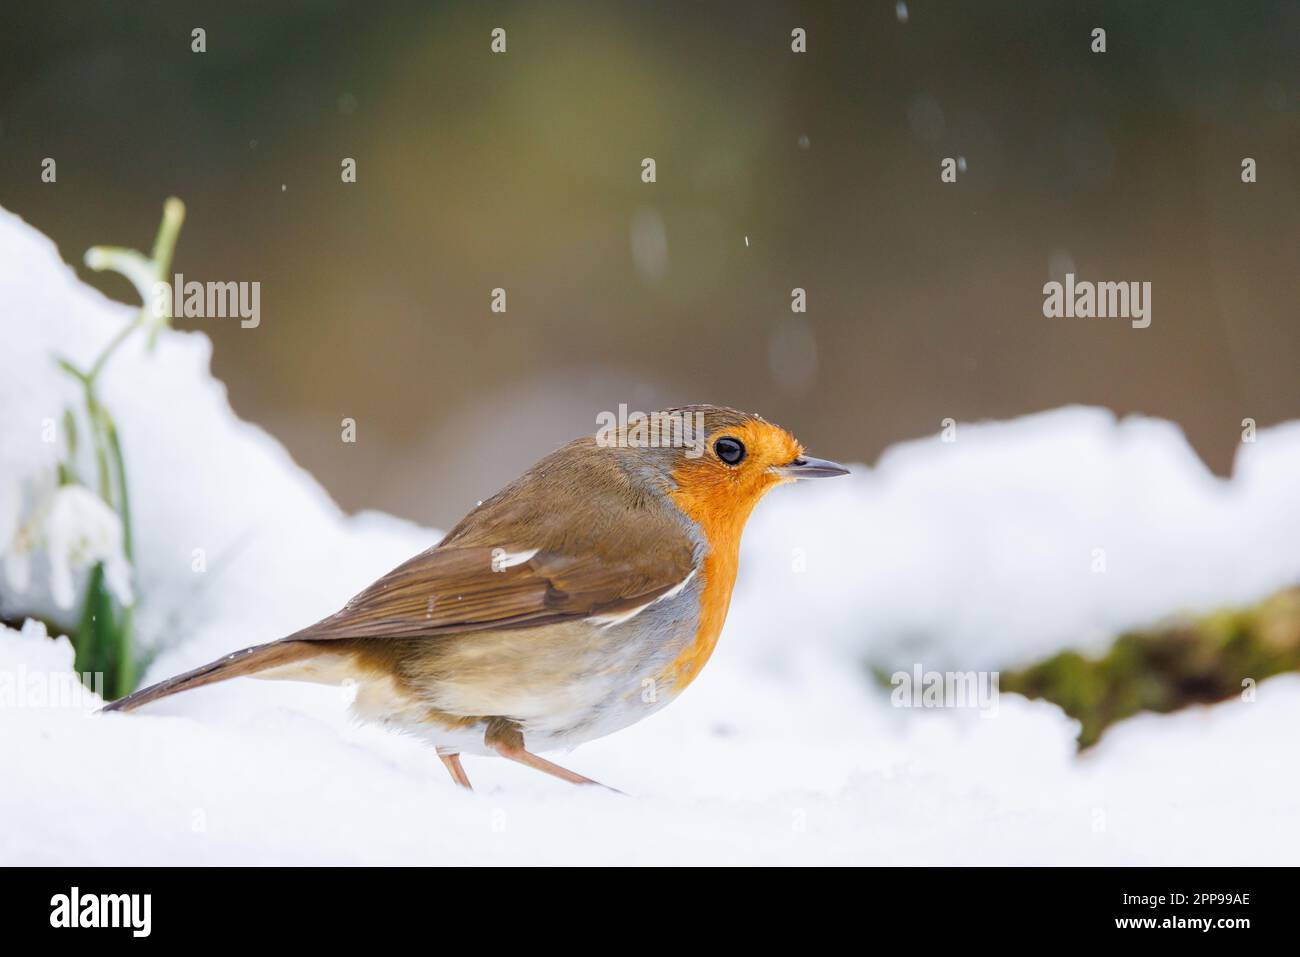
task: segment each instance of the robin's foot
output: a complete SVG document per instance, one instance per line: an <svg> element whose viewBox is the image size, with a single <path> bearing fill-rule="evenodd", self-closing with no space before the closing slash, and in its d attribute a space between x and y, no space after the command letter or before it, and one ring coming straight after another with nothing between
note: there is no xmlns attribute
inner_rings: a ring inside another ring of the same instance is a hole
<svg viewBox="0 0 1300 957"><path fill-rule="evenodd" d="M621 794L622 792L555 764L526 750L524 746L523 735L513 723L505 719L492 719L485 735L485 742L503 757L577 785L592 785Z"/></svg>
<svg viewBox="0 0 1300 957"><path fill-rule="evenodd" d="M439 753L439 757L457 785L469 790L474 790L461 763L459 753L443 754Z"/></svg>
<svg viewBox="0 0 1300 957"><path fill-rule="evenodd" d="M505 745L494 745L496 752L504 757L577 785L593 785L618 793L622 793L601 783L553 763L522 748L512 748Z"/></svg>

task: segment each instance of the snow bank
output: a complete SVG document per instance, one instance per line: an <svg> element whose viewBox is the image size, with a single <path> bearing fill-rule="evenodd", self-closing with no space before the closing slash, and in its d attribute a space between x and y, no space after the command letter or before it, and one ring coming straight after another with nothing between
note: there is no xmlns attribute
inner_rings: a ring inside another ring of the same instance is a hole
<svg viewBox="0 0 1300 957"><path fill-rule="evenodd" d="M1075 725L1054 706L1003 695L995 711L898 709L867 680L865 665L979 668L1012 665L1068 644L1094 644L1117 629L1185 609L1246 600L1300 580L1300 515L1292 488L1300 467L1300 424L1261 431L1226 483L1209 476L1173 425L1072 408L1008 423L959 426L956 443L909 442L847 480L778 491L760 508L746 539L741 586L715 661L678 703L632 729L580 748L565 763L631 793L631 798L577 789L498 760L465 759L477 793L454 791L435 755L415 741L348 721L341 689L239 680L166 701L139 715L95 715L93 695L67 701L48 693L71 668L71 646L35 625L0 630L0 758L10 770L0 791L0 863L1293 863L1300 848L1295 769L1285 742L1300 718L1300 677L1263 682L1255 699L1121 723L1084 759L1074 757ZM105 375L102 395L120 425L135 503L141 638L161 649L148 674L153 680L245 645L277 637L332 610L381 572L436 540L436 532L373 513L347 517L263 430L236 419L208 370L209 340L197 334L164 333L153 356L129 344ZM71 383L51 370L51 352L85 362L130 313L77 282L48 240L1 210L0 485L51 470L55 447L41 440L41 421L60 417ZM0 611L38 613L64 625L39 580L21 596L0 583ZM1105 549L1105 572L1094 572L1095 548Z"/></svg>
<svg viewBox="0 0 1300 957"><path fill-rule="evenodd" d="M937 434L888 449L876 467L816 488L780 489L755 516L748 533L743 599L730 629L778 660L794 634L891 667L917 660L943 668L995 668L1022 665L1068 646L1097 651L1124 629L1151 624L1164 616L1250 602L1300 581L1300 421L1258 431L1255 442L1240 445L1230 481L1212 475L1173 423L1146 418L1117 419L1106 409L1071 407L997 423L958 425L956 442L944 443ZM806 572L795 571L802 550ZM759 599L781 593L781 602Z"/></svg>

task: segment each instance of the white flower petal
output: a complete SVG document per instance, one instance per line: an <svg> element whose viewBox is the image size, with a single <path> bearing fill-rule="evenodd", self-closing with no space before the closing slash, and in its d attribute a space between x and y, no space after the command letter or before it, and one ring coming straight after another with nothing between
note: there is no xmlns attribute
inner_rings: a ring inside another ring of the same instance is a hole
<svg viewBox="0 0 1300 957"><path fill-rule="evenodd" d="M62 607L70 607L74 600L72 580L74 572L104 562L108 586L124 605L132 602L130 582L131 568L124 552L124 534L119 516L98 497L82 486L70 485L61 488L56 492L44 524L44 539L50 565L52 595Z"/></svg>
<svg viewBox="0 0 1300 957"><path fill-rule="evenodd" d="M73 607L75 600L72 578L72 569L66 555L61 552L50 550L47 556L49 561L50 575L49 585L51 594L56 604L60 607L65 609Z"/></svg>
<svg viewBox="0 0 1300 957"><path fill-rule="evenodd" d="M25 592L30 584L30 562L28 554L24 551L12 551L4 556L4 560L6 579L10 587L17 593Z"/></svg>
<svg viewBox="0 0 1300 957"><path fill-rule="evenodd" d="M96 271L112 270L121 274L131 281L144 302L149 302L153 286L156 280L153 262L137 251L120 247L97 246L88 250L84 258L87 267Z"/></svg>

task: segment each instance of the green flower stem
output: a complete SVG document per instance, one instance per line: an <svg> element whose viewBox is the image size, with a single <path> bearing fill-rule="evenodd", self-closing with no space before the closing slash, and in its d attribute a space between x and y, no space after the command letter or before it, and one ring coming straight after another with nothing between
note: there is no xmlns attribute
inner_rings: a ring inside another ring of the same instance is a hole
<svg viewBox="0 0 1300 957"><path fill-rule="evenodd" d="M134 552L129 497L124 458L116 426L108 410L100 403L96 390L98 379L113 353L139 329L152 325L153 334L172 319L168 301L161 316L150 315L150 300L156 283L167 282L178 237L186 213L182 202L172 196L164 204L163 216L149 260L133 250L111 247L95 247L86 254L87 265L96 270L113 269L131 280L142 300L141 310L111 338L86 372L81 371L65 359L58 360L61 367L82 383L101 499L118 513L123 531L123 552L134 569ZM106 672L106 684L116 698L133 690L138 672L132 645L134 626L134 607L120 608L107 589L102 562L93 571L88 588L78 640L77 661L95 664L87 670Z"/></svg>
<svg viewBox="0 0 1300 957"><path fill-rule="evenodd" d="M147 282L165 282L170 271L176 245L185 214L184 203L171 196L164 204L163 217L148 261L132 250L110 247L96 247L87 254L87 262L95 269L113 269L131 278L144 302L137 316L113 336L91 366L88 372L82 373L65 360L60 364L82 381L97 463L101 497L118 512L124 527L124 547L129 560L132 556L129 502L123 457L115 426L108 412L99 401L95 389L100 374L113 354L134 332L148 322L150 289ZM112 494L115 481L117 494Z"/></svg>
<svg viewBox="0 0 1300 957"><path fill-rule="evenodd" d="M171 197L165 201L163 216L148 264L153 282L166 282L173 258L175 247L185 215L185 205L177 198ZM92 385L112 354L138 328L146 324L149 318L149 298L151 291L140 282L136 269L120 268L116 270L133 279L144 304L134 320L122 328L110 341L85 375ZM139 257L134 251L105 247L97 247L90 252L96 253L93 269L128 267L128 257ZM168 306L167 319L171 318Z"/></svg>
<svg viewBox="0 0 1300 957"><path fill-rule="evenodd" d="M118 495L118 511L123 527L123 545L125 556L133 565L134 561L133 538L131 527L131 516L123 454L114 421L109 413L101 407L104 421L104 429L108 446L113 462Z"/></svg>
<svg viewBox="0 0 1300 957"><path fill-rule="evenodd" d="M170 197L165 201L163 217L152 251L152 259L157 268L157 280L164 280L170 268L179 234L185 215L185 206L177 197Z"/></svg>
<svg viewBox="0 0 1300 957"><path fill-rule="evenodd" d="M114 506L114 499L109 466L109 454L102 426L103 411L93 391L91 384L87 381L85 389L85 398L98 479L100 496L109 506Z"/></svg>

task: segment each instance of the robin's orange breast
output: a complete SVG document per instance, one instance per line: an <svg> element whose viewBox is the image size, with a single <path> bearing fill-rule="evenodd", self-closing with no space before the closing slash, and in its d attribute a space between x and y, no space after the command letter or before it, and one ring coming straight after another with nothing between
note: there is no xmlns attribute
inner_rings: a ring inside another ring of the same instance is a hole
<svg viewBox="0 0 1300 957"><path fill-rule="evenodd" d="M693 641L669 664L664 677L675 691L681 691L695 678L709 659L716 645L726 617L736 574L737 559L735 555L721 555L712 551L703 561L701 571L703 586L700 593L699 623Z"/></svg>
<svg viewBox="0 0 1300 957"><path fill-rule="evenodd" d="M734 497L727 502L728 507L718 508L718 497L727 493L724 489L679 481L678 488L669 494L679 509L698 525L708 545L701 564L702 587L699 594L699 621L693 640L667 667L664 677L677 692L683 689L697 676L709 659L716 645L727 615L739 564L739 547L744 525L753 507L737 509Z"/></svg>

